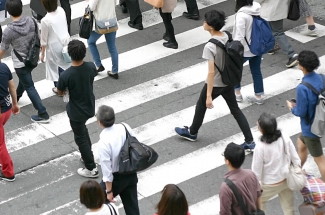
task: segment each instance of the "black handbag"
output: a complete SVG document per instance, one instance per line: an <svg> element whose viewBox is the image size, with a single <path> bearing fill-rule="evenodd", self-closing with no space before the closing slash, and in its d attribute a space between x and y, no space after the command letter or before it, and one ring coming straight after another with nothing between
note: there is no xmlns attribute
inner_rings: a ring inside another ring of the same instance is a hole
<svg viewBox="0 0 325 215"><path fill-rule="evenodd" d="M158 154L150 147L144 144L139 142L136 138L130 135L127 129L124 124L122 124L124 127L126 131L126 139L122 148L120 152L119 159L119 169L118 173L121 174L129 174L144 170L145 169L149 167L153 164L155 163L158 158Z"/></svg>
<svg viewBox="0 0 325 215"><path fill-rule="evenodd" d="M300 17L299 0L291 0L289 5L289 9L287 19L294 21L298 20Z"/></svg>
<svg viewBox="0 0 325 215"><path fill-rule="evenodd" d="M230 179L226 178L225 177L225 182L230 188L233 192L237 200L237 201L245 215L265 215L264 211L263 211L259 209L258 208L256 212L248 212L247 206L245 204L242 197L239 192L236 186Z"/></svg>
<svg viewBox="0 0 325 215"><path fill-rule="evenodd" d="M85 8L85 13L83 17L80 18L79 23L79 35L80 37L85 39L89 39L91 33L93 28L93 14L88 5L86 9Z"/></svg>

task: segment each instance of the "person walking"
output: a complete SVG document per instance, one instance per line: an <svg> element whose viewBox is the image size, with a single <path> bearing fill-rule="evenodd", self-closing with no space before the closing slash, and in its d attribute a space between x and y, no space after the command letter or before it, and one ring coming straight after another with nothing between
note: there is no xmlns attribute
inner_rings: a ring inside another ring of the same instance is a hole
<svg viewBox="0 0 325 215"><path fill-rule="evenodd" d="M298 154L301 160L301 166L303 166L307 160L308 150L316 163L321 174L323 179L325 179L325 159L321 142L319 137L311 132L311 126L313 122L315 115L315 111L318 100L318 95L313 92L310 88L303 84L299 84L296 89L296 102L292 101L286 101L287 105L290 111L296 116L300 117L300 121L302 133L298 138L297 141ZM303 74L302 82L306 82L312 85L319 93L323 88L323 79L321 75L316 73L315 70L319 67L320 63L319 59L315 52L307 50L303 50L305 51L300 52L298 57L299 65L298 65Z"/></svg>
<svg viewBox="0 0 325 215"><path fill-rule="evenodd" d="M307 25L307 29L301 32L301 34L306 36L317 37L318 35L318 31L316 27L314 22L314 18L311 10L309 5L306 0L299 0L299 2L300 16L305 17L305 18Z"/></svg>
<svg viewBox="0 0 325 215"><path fill-rule="evenodd" d="M71 34L71 6L69 0L60 0L60 4L63 9L65 13L66 17L67 26L69 34Z"/></svg>
<svg viewBox="0 0 325 215"><path fill-rule="evenodd" d="M189 211L188 204L185 194L183 192L177 185L173 184L167 184L162 191L162 196L159 202L156 207L157 211L157 213L153 215L190 215Z"/></svg>
<svg viewBox="0 0 325 215"><path fill-rule="evenodd" d="M247 207L248 212L252 213L256 211L261 208L261 200L262 190L258 180L252 170L246 169L242 169L241 167L245 159L245 152L243 148L232 142L227 145L223 154L226 166L227 166L229 171L224 175L224 178L230 180L237 188L239 194L241 195L244 202ZM225 181L221 185L219 193L220 205L220 215L229 215L236 214L240 215L244 214L241 207L236 199L235 195L231 189Z"/></svg>
<svg viewBox="0 0 325 215"><path fill-rule="evenodd" d="M86 206L89 210L85 215L119 215L118 209L112 204L105 204L105 196L103 192L99 183L93 180L89 180L84 182L83 182L81 186L80 185L79 193L80 203Z"/></svg>
<svg viewBox="0 0 325 215"><path fill-rule="evenodd" d="M57 83L60 75L63 71L71 66L71 63L66 63L63 59L62 52L63 46L67 44L69 40L70 36L67 28L65 24L67 22L64 10L59 6L57 1L49 0L42 0L42 3L47 12L45 16L41 21L41 55L40 60L44 63L45 54L46 52L46 59L45 63L46 73L46 79L54 82L54 88L51 88L53 92L58 95L57 90Z"/></svg>
<svg viewBox="0 0 325 215"><path fill-rule="evenodd" d="M142 15L139 4L139 0L120 0L119 4L123 13L127 13L129 10L130 16L130 20L128 23L129 27L134 28L138 30L143 30L142 17Z"/></svg>
<svg viewBox="0 0 325 215"><path fill-rule="evenodd" d="M176 49L178 48L178 44L175 37L174 28L172 24L172 13L177 4L177 0L165 0L164 3L163 7L159 8L159 11L161 16L163 20L164 25L166 30L162 38L168 42L164 42L163 45L164 46L167 48L171 48Z"/></svg>
<svg viewBox="0 0 325 215"><path fill-rule="evenodd" d="M15 181L14 166L11 158L6 147L4 127L6 123L9 119L12 113L17 114L21 111L17 103L16 91L12 74L10 70L6 64L0 62L0 166L1 170L0 175L0 179L11 182Z"/></svg>
<svg viewBox="0 0 325 215"><path fill-rule="evenodd" d="M275 37L276 43L287 56L289 60L286 64L286 68L292 68L298 64L297 58L298 56L289 42L285 34L284 35L283 25L284 19L286 19L288 15L289 4L289 0L254 0L261 4L261 17L269 22L272 29L273 35ZM268 54L274 54L274 50L270 50Z"/></svg>
<svg viewBox="0 0 325 215"><path fill-rule="evenodd" d="M254 90L255 96L247 96L247 100L252 103L260 105L264 103L262 96L264 94L263 77L261 71L261 63L262 55L257 56L253 54L250 50L249 45L251 42L251 37L253 20L253 16L260 16L260 11L261 7L259 3L253 2L253 0L236 0L236 7L235 24L233 30L233 39L241 42L244 47L244 54L243 63L249 60L249 65L253 79ZM243 98L240 91L241 87L240 83L235 86L235 90L236 98L237 102L242 102Z"/></svg>
<svg viewBox="0 0 325 215"><path fill-rule="evenodd" d="M263 113L259 118L257 123L261 136L256 142L256 146L253 153L252 170L255 174L257 178L261 183L262 191L263 189L262 198L262 204L261 209L265 210L265 203L278 194L283 211L285 215L294 215L294 210L293 191L288 186L286 180L289 169L289 164L287 161L286 151L289 153L291 162L299 167L301 162L299 158L296 150L289 136L283 135L280 130L277 129L277 122L275 117L270 114Z"/></svg>
<svg viewBox="0 0 325 215"><path fill-rule="evenodd" d="M27 57L32 39L35 34L35 27L37 28L36 22L30 17L22 16L22 12L23 6L21 0L6 0L6 11L11 15L12 22L8 24L6 29L3 31L1 47L0 48L0 60L1 60L11 45L13 50L14 50L24 59ZM20 61L14 51L12 51L11 55L16 73L19 79L17 90L17 102L23 94L25 90L32 103L34 107L39 113L31 116L31 121L41 123L46 123L50 122L50 117L42 103L40 96L35 88L31 73L33 68L25 66L24 62Z"/></svg>
<svg viewBox="0 0 325 215"><path fill-rule="evenodd" d="M97 71L92 62L84 62L83 60L86 54L86 48L83 42L76 40L71 40L68 45L68 53L71 57L72 61L72 66L63 72L59 78L57 88L58 94L62 96L68 92L69 94L69 101L66 106L67 112L72 130L74 134L74 139L78 147L81 154L81 158L84 163L86 168L79 168L77 172L82 176L92 178L98 177L99 173L95 163L93 154L91 148L92 145L86 125L86 121L95 115L95 97L93 91L93 84L95 76L97 76Z"/></svg>
<svg viewBox="0 0 325 215"><path fill-rule="evenodd" d="M176 127L175 130L179 136L190 141L196 141L199 129L202 125L207 108L212 109L213 107L212 101L220 95L224 98L229 108L231 113L236 120L245 137L245 142L241 145L245 149L253 149L255 146L250 128L246 118L238 106L234 92L233 86L228 86L223 83L220 73L215 66L215 62L219 68L224 68L224 50L212 43L208 42L204 48L202 57L208 61L208 73L206 81L196 105L194 118L191 127L185 126L184 128ZM220 31L225 24L225 20L226 18L224 12L215 10L211 10L205 14L205 18L203 26L205 30L209 32L213 38L218 40L224 44L229 40L228 36L225 32Z"/></svg>
<svg viewBox="0 0 325 215"><path fill-rule="evenodd" d="M137 177L137 173L126 174L119 174L119 156L126 139L126 128L131 136L135 136L135 134L128 124L115 124L115 114L113 108L103 105L99 107L96 115L98 124L103 128L100 134L100 138L98 144L98 152L103 176L100 185L107 199L106 202L112 202L114 197L118 195L120 196L123 204L126 215L140 215L138 203L137 188L138 179Z"/></svg>
<svg viewBox="0 0 325 215"><path fill-rule="evenodd" d="M100 21L109 20L110 22L114 21L117 26L117 21L115 9L115 1L95 0L89 0L89 8L93 12L95 19ZM104 34L109 52L111 56L112 66L112 70L107 72L108 76L118 80L118 52L116 46L116 33L117 27L114 30L108 33ZM102 65L96 42L102 35L96 32L94 23L94 28L91 34L89 39L87 40L90 52L92 56L98 72L101 72L105 70L104 66Z"/></svg>
<svg viewBox="0 0 325 215"><path fill-rule="evenodd" d="M199 12L196 0L185 0L186 5L187 9L187 12L183 12L183 16L188 19L199 20L200 16L199 18Z"/></svg>

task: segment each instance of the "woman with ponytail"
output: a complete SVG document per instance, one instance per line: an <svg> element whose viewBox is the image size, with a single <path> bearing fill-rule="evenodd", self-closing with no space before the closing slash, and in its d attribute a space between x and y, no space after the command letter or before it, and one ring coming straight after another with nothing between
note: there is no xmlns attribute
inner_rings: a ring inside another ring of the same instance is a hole
<svg viewBox="0 0 325 215"><path fill-rule="evenodd" d="M258 128L262 135L257 141L253 156L252 166L252 170L256 175L261 184L263 192L262 195L262 206L261 210L265 210L265 203L278 194L283 211L285 215L294 215L293 191L288 188L286 180L289 169L287 158L284 148L285 146L291 160L294 165L300 165L301 162L294 146L289 136L283 135L280 130L277 129L277 122L275 117L264 112L259 118L257 124L258 124Z"/></svg>

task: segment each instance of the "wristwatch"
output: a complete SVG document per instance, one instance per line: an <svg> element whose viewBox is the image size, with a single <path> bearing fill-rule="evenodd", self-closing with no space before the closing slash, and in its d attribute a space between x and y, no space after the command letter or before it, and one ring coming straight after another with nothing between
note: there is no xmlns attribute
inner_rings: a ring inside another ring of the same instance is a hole
<svg viewBox="0 0 325 215"><path fill-rule="evenodd" d="M106 189L106 194L108 194L112 193L112 190L108 191Z"/></svg>

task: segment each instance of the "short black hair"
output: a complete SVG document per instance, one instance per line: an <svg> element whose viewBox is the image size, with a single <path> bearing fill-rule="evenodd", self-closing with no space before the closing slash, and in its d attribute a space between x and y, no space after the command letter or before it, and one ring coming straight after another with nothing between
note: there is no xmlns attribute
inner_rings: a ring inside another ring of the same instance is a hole
<svg viewBox="0 0 325 215"><path fill-rule="evenodd" d="M225 24L226 17L224 12L222 11L212 10L206 13L205 14L205 22L215 30L218 31L222 29L222 28Z"/></svg>
<svg viewBox="0 0 325 215"><path fill-rule="evenodd" d="M21 16L23 8L23 5L21 0L7 0L6 3L5 7L6 7L7 12L13 17L17 17Z"/></svg>
<svg viewBox="0 0 325 215"><path fill-rule="evenodd" d="M58 5L58 1L56 0L43 0L41 1L44 7L47 12L53 12L57 10Z"/></svg>
<svg viewBox="0 0 325 215"><path fill-rule="evenodd" d="M111 127L115 122L115 116L114 109L112 107L104 105L103 105L99 107L96 115L97 119L101 124L102 125L106 128Z"/></svg>
<svg viewBox="0 0 325 215"><path fill-rule="evenodd" d="M85 44L81 41L76 39L71 41L70 41L68 45L68 53L73 61L79 61L83 60L86 55L86 49Z"/></svg>
<svg viewBox="0 0 325 215"><path fill-rule="evenodd" d="M306 69L308 73L312 72L319 67L320 63L319 59L315 52L308 50L304 50L299 53L298 58L299 65L305 68Z"/></svg>
<svg viewBox="0 0 325 215"><path fill-rule="evenodd" d="M94 180L90 180L83 182L80 188L79 193L80 199L80 203L84 205L89 209L97 209L101 208L105 201L105 197L104 192L101 188L101 186Z"/></svg>
<svg viewBox="0 0 325 215"><path fill-rule="evenodd" d="M240 146L232 142L227 145L225 150L224 153L224 157L230 162L232 167L237 169L240 168L243 163L245 159L245 153L244 149Z"/></svg>
<svg viewBox="0 0 325 215"><path fill-rule="evenodd" d="M260 139L264 142L270 144L278 139L282 135L280 130L277 129L277 122L275 116L272 115L267 113L262 113L258 120L258 125L261 129L262 131L262 135Z"/></svg>
<svg viewBox="0 0 325 215"><path fill-rule="evenodd" d="M236 0L235 12L237 12L240 8L245 6L249 6L253 5L253 0Z"/></svg>

